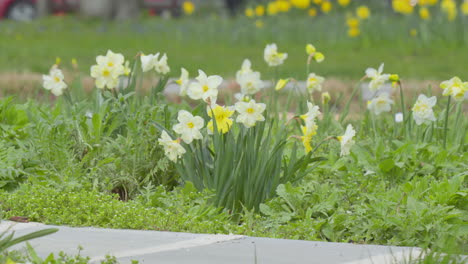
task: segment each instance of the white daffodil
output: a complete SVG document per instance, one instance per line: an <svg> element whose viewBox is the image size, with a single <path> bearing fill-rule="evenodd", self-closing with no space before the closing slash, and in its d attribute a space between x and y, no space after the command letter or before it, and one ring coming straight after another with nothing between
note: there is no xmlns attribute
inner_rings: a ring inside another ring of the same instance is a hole
<svg viewBox="0 0 468 264"><path fill-rule="evenodd" d="M101 89L107 88L112 89L118 86L120 74L116 71L113 71L112 68L105 66L97 65L95 65L91 67L91 76L96 79L95 80L96 87L100 89Z"/></svg>
<svg viewBox="0 0 468 264"><path fill-rule="evenodd" d="M249 128L255 126L256 122L264 121L265 119L263 115L262 114L265 110L266 109L266 105L262 103L256 103L255 100L251 100L248 102L237 102L235 105L235 109L239 114L236 120L236 122L241 123L247 128Z"/></svg>
<svg viewBox="0 0 468 264"><path fill-rule="evenodd" d="M110 50L108 50L105 56L99 55L96 59L97 64L101 66L105 66L109 68L111 71L115 71L119 75L123 75L125 71L124 65L125 61L124 57L122 54L118 53L114 53Z"/></svg>
<svg viewBox="0 0 468 264"><path fill-rule="evenodd" d="M318 116L319 114L320 116L319 106L315 105L314 106L311 102L307 102L308 110L309 111L305 114L300 116L304 121L305 122L307 127L313 127L313 124L315 124L315 121Z"/></svg>
<svg viewBox="0 0 468 264"><path fill-rule="evenodd" d="M381 74L383 73L384 63L382 63L378 69L378 70L371 68L366 69L365 73L367 77L371 79L370 83L369 84L369 88L371 91L375 91L379 89L381 86L385 84L385 82L389 80L390 74Z"/></svg>
<svg viewBox="0 0 468 264"><path fill-rule="evenodd" d="M400 123L404 121L404 117L402 112L399 112L395 114L395 121L396 123Z"/></svg>
<svg viewBox="0 0 468 264"><path fill-rule="evenodd" d="M391 111L391 105L394 104L394 101L390 99L389 95L387 93L383 93L377 97L372 100L368 102L367 108L372 112L377 115L379 115L383 112L387 112Z"/></svg>
<svg viewBox="0 0 468 264"><path fill-rule="evenodd" d="M61 70L56 67L52 67L52 68L49 73L49 75L43 75L43 86L46 90L50 90L55 96L59 96L63 94L63 90L67 88L67 84L64 81L64 76Z"/></svg>
<svg viewBox="0 0 468 264"><path fill-rule="evenodd" d="M265 49L264 52L264 59L268 64L268 65L272 67L282 65L289 55L286 53L279 53L277 50L277 45L275 44L268 44Z"/></svg>
<svg viewBox="0 0 468 264"><path fill-rule="evenodd" d="M345 133L343 136L339 136L337 137L341 144L341 151L340 155L342 156L349 155L351 147L355 144L353 143L355 143L353 139L356 133L356 132L351 124L349 124L346 129Z"/></svg>
<svg viewBox="0 0 468 264"><path fill-rule="evenodd" d="M186 151L181 145L180 146L179 140L174 140L168 135L166 131L163 131L160 139L158 139L159 144L163 146L164 147L165 155L172 161L177 163L177 159L181 157Z"/></svg>
<svg viewBox="0 0 468 264"><path fill-rule="evenodd" d="M184 68L181 68L181 75L179 79L176 82L180 87L179 95L184 96L187 94L187 89L189 85L189 75L188 71Z"/></svg>
<svg viewBox="0 0 468 264"><path fill-rule="evenodd" d="M115 88L118 85L120 76L125 74L126 70L124 64L125 60L122 54L114 53L111 51L109 49L105 57L101 55L96 58L97 65L93 65L91 68L91 75L95 80L96 87L100 89L108 88L111 89Z"/></svg>
<svg viewBox="0 0 468 264"><path fill-rule="evenodd" d="M155 64L155 68L156 72L157 72L164 75L170 72L170 68L167 61L168 59L166 54L164 54L159 61Z"/></svg>
<svg viewBox="0 0 468 264"><path fill-rule="evenodd" d="M251 61L249 59L245 59L242 64L241 68L236 74L236 79L239 80L241 75L245 74L250 73L252 72L251 65Z"/></svg>
<svg viewBox="0 0 468 264"><path fill-rule="evenodd" d="M178 118L179 124L173 125L173 130L178 134L180 134L182 139L185 143L190 144L193 140L202 139L203 137L200 131L204 125L204 119L198 116L194 116L189 112L184 110L180 110L178 114Z"/></svg>
<svg viewBox="0 0 468 264"><path fill-rule="evenodd" d="M436 121L436 119L432 108L436 105L437 101L437 97L433 96L429 98L422 94L420 94L415 104L412 109L413 113L413 117L417 125L420 125L424 123L426 124L430 124L432 122Z"/></svg>
<svg viewBox="0 0 468 264"><path fill-rule="evenodd" d="M452 79L442 82L440 85L441 88L444 89L443 94L445 96L450 96L454 97L455 100L460 101L464 99L464 95L468 90L468 82L462 82L462 80L458 77L453 77Z"/></svg>
<svg viewBox="0 0 468 264"><path fill-rule="evenodd" d="M212 76L208 76L201 70L199 70L199 74L196 78L197 82L190 83L187 93L191 99L196 100L202 99L206 101L208 98L212 102L216 100L218 93L218 87L223 82L223 78L217 75Z"/></svg>
<svg viewBox="0 0 468 264"><path fill-rule="evenodd" d="M322 89L322 85L325 79L322 77L314 73L310 73L307 79L307 88L312 91L319 91L319 93Z"/></svg>
<svg viewBox="0 0 468 264"><path fill-rule="evenodd" d="M253 95L258 92L262 89L264 85L262 80L260 79L260 75L261 76L259 72L252 72L248 73L245 73L239 76L240 78L236 80L239 84L241 88L241 93L245 95Z"/></svg>
<svg viewBox="0 0 468 264"><path fill-rule="evenodd" d="M141 55L140 58L142 69L143 72L147 72L151 70L156 67L157 62L158 64L159 55L161 54L157 53L155 54Z"/></svg>

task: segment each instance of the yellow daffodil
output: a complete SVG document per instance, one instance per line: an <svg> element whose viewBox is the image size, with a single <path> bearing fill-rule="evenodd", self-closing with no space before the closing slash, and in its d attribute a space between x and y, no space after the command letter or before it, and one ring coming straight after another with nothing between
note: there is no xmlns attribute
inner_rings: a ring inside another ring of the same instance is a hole
<svg viewBox="0 0 468 264"><path fill-rule="evenodd" d="M395 11L399 13L406 14L411 14L413 11L414 10L414 6L412 5L411 0L393 0L392 2L392 6Z"/></svg>
<svg viewBox="0 0 468 264"><path fill-rule="evenodd" d="M189 15L191 15L195 10L195 5L190 1L184 1L182 7L184 14Z"/></svg>
<svg viewBox="0 0 468 264"><path fill-rule="evenodd" d="M326 14L330 12L332 9L332 3L329 1L324 1L321 5L321 11Z"/></svg>
<svg viewBox="0 0 468 264"><path fill-rule="evenodd" d="M311 44L307 44L306 47L306 52L309 56L313 55L316 51L316 50L315 46Z"/></svg>
<svg viewBox="0 0 468 264"><path fill-rule="evenodd" d="M263 5L259 5L255 8L255 12L256 16L260 17L264 15L265 13L265 7Z"/></svg>
<svg viewBox="0 0 468 264"><path fill-rule="evenodd" d="M209 117L213 118L213 114L214 116L214 120L216 121L217 131L223 133L227 133L230 129L232 125L233 121L230 117L233 115L234 111L227 108L228 107L224 107L217 105L216 104L214 108L208 108L207 112ZM210 133L213 133L214 129L214 124L212 119L207 125L207 127Z"/></svg>
<svg viewBox="0 0 468 264"><path fill-rule="evenodd" d="M410 36L415 37L416 37L418 33L416 29L411 29L409 33L410 33Z"/></svg>
<svg viewBox="0 0 468 264"><path fill-rule="evenodd" d="M269 2L267 6L267 10L266 11L268 15L272 16L276 15L279 11L278 4L275 2Z"/></svg>
<svg viewBox="0 0 468 264"><path fill-rule="evenodd" d="M464 1L461 5L461 11L463 15L468 16L468 1Z"/></svg>
<svg viewBox="0 0 468 264"><path fill-rule="evenodd" d="M301 9L305 9L309 7L310 5L310 0L291 0L292 3L294 7Z"/></svg>
<svg viewBox="0 0 468 264"><path fill-rule="evenodd" d="M317 5L321 4L323 1L324 0L313 0L313 3Z"/></svg>
<svg viewBox="0 0 468 264"><path fill-rule="evenodd" d="M394 87L398 84L400 83L400 79L398 74L391 74L389 77L389 81L391 82L393 87Z"/></svg>
<svg viewBox="0 0 468 264"><path fill-rule="evenodd" d="M317 14L317 9L315 8L310 8L308 11L308 15L311 17L315 17Z"/></svg>
<svg viewBox="0 0 468 264"><path fill-rule="evenodd" d="M325 58L324 54L320 52L316 52L313 57L314 60L318 63L319 63L323 62Z"/></svg>
<svg viewBox="0 0 468 264"><path fill-rule="evenodd" d="M360 29L357 27L352 27L348 29L348 36L352 37L356 37L360 35Z"/></svg>
<svg viewBox="0 0 468 264"><path fill-rule="evenodd" d="M255 15L255 11L251 8L246 8L245 11L245 15L250 18L254 17Z"/></svg>
<svg viewBox="0 0 468 264"><path fill-rule="evenodd" d="M279 12L287 12L289 11L291 7L291 3L289 1L285 0L278 0L277 2L276 0L277 7Z"/></svg>
<svg viewBox="0 0 468 264"><path fill-rule="evenodd" d="M343 7L345 7L349 5L350 4L350 0L338 0L338 4Z"/></svg>
<svg viewBox="0 0 468 264"><path fill-rule="evenodd" d="M302 134L304 134L300 137L302 142L305 149L305 152L308 153L312 150L311 141L312 141L312 137L317 134L317 128L318 128L316 124L312 124L310 127L306 126L301 126Z"/></svg>
<svg viewBox="0 0 468 264"><path fill-rule="evenodd" d="M358 19L354 17L348 17L346 21L346 22L348 26L348 27L353 28L354 28L358 27L360 22L359 19Z"/></svg>
<svg viewBox="0 0 468 264"><path fill-rule="evenodd" d="M356 13L357 17L358 17L363 20L366 19L368 19L370 15L370 9L366 6L360 6L356 9Z"/></svg>
<svg viewBox="0 0 468 264"><path fill-rule="evenodd" d="M420 18L424 20L428 20L430 17L430 13L428 8L424 7L422 7L421 9L420 7L419 14Z"/></svg>

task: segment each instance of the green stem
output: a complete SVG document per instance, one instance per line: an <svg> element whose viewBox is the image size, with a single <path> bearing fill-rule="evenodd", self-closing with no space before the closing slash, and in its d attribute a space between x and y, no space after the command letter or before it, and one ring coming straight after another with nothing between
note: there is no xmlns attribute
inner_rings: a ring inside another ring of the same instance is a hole
<svg viewBox="0 0 468 264"><path fill-rule="evenodd" d="M403 124L405 124L405 126L407 134L408 136L408 127L406 125L407 118L405 110L404 96L403 89L401 83L399 83L400 97L401 111L403 115Z"/></svg>
<svg viewBox="0 0 468 264"><path fill-rule="evenodd" d="M352 92L351 96L345 106L342 115L340 117L340 123L342 123L347 116L349 112L350 105L352 101L352 100L357 92L362 81L362 80L357 83Z"/></svg>
<svg viewBox="0 0 468 264"><path fill-rule="evenodd" d="M450 106L451 96L449 96L447 102L446 114L445 118L444 131L444 136L443 147L446 148L447 136L448 122Z"/></svg>

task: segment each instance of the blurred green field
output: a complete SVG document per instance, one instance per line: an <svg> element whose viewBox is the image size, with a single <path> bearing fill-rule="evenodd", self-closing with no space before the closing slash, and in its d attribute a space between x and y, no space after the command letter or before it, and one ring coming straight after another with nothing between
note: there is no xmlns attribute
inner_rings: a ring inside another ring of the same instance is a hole
<svg viewBox="0 0 468 264"><path fill-rule="evenodd" d="M314 18L302 16L293 16L273 18L265 18L261 21L263 28L256 28L255 21L242 17L229 19L215 16L198 17L166 20L159 18L147 18L131 23L117 23L97 21L81 20L74 17L54 17L25 24L6 21L0 22L0 72L46 72L55 61L55 57L60 57L64 68L71 67L72 57L77 59L81 71L88 72L97 55L105 53L107 49L122 53L128 58L132 58L140 51L148 53L163 52L168 53L172 76L179 76L180 67L184 67L194 74L199 67L210 74L219 74L228 78L232 77L241 64L244 58L251 58L254 68L262 73L265 79L273 77L274 73L263 60L263 49L267 43L277 42L280 51L289 53L289 58L279 70L280 76L304 79L306 58L304 47L306 43L312 43L327 56L322 64L315 64L311 70L327 77L336 77L346 79L360 79L367 67L377 67L380 63L385 62L386 72L399 73L403 78L421 80L442 80L457 75L466 78L466 62L468 58L467 39L466 17L460 17L458 21L448 24L442 18L420 23L408 17L381 13L374 15L362 24L362 36L352 39L347 36L345 18L341 15L332 15ZM417 31L417 35L411 37L409 33L413 29Z"/></svg>

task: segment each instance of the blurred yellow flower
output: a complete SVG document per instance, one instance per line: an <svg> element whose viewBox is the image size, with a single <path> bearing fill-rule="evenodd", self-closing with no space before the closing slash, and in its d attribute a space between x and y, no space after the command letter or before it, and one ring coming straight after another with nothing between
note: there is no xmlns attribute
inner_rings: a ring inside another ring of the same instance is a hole
<svg viewBox="0 0 468 264"><path fill-rule="evenodd" d="M76 69L78 67L78 63L76 58L72 58L71 62L72 66Z"/></svg>
<svg viewBox="0 0 468 264"><path fill-rule="evenodd" d="M356 10L356 15L361 19L365 19L369 18L370 14L370 9L366 6L359 6Z"/></svg>
<svg viewBox="0 0 468 264"><path fill-rule="evenodd" d="M268 2L267 9L267 14L271 16L275 15L279 12L279 8L277 2L270 2L269 4Z"/></svg>
<svg viewBox="0 0 468 264"><path fill-rule="evenodd" d="M246 8L245 11L245 15L250 18L254 16L255 14L254 10L251 8Z"/></svg>
<svg viewBox="0 0 468 264"><path fill-rule="evenodd" d="M316 8L310 8L308 11L308 15L312 17L315 17L317 15L317 11Z"/></svg>
<svg viewBox="0 0 468 264"><path fill-rule="evenodd" d="M304 9L308 8L310 5L310 0L291 0L292 4L297 8Z"/></svg>
<svg viewBox="0 0 468 264"><path fill-rule="evenodd" d="M430 18L430 14L429 9L425 7L421 7L419 11L419 15L421 19L426 20Z"/></svg>
<svg viewBox="0 0 468 264"><path fill-rule="evenodd" d="M255 14L260 17L264 15L265 13L265 7L262 5L258 5L255 9Z"/></svg>
<svg viewBox="0 0 468 264"><path fill-rule="evenodd" d="M414 7L411 3L411 0L393 0L392 2L392 6L394 10L395 11L404 14L411 14L413 11Z"/></svg>
<svg viewBox="0 0 468 264"><path fill-rule="evenodd" d="M410 33L410 36L415 37L416 37L418 32L417 31L417 30L413 28L414 29L411 29L409 33Z"/></svg>
<svg viewBox="0 0 468 264"><path fill-rule="evenodd" d="M360 29L357 27L350 27L348 31L348 36L352 37L356 37L360 35Z"/></svg>
<svg viewBox="0 0 468 264"><path fill-rule="evenodd" d="M302 126L301 128L303 135L302 137L301 135L301 140L304 146L306 154L307 153L309 153L312 149L311 145L312 137L317 134L317 125L314 123L313 123L308 126Z"/></svg>
<svg viewBox="0 0 468 264"><path fill-rule="evenodd" d="M322 104L328 104L331 99L331 97L329 93L330 92L325 92L321 94Z"/></svg>
<svg viewBox="0 0 468 264"><path fill-rule="evenodd" d="M322 3L324 1L322 0L313 0L314 4L318 5Z"/></svg>
<svg viewBox="0 0 468 264"><path fill-rule="evenodd" d="M443 12L445 12L449 21L453 21L456 17L457 13L457 9L456 2L453 0L443 0L441 3L441 8Z"/></svg>
<svg viewBox="0 0 468 264"><path fill-rule="evenodd" d="M279 0L276 2L278 9L278 11L283 12L288 12L291 7L291 3L289 1L283 0Z"/></svg>
<svg viewBox="0 0 468 264"><path fill-rule="evenodd" d="M328 13L332 10L332 6L331 2L327 1L324 1L321 5L321 11L324 13Z"/></svg>
<svg viewBox="0 0 468 264"><path fill-rule="evenodd" d="M339 5L340 5L344 7L348 6L350 2L350 0L338 0Z"/></svg>
<svg viewBox="0 0 468 264"><path fill-rule="evenodd" d="M61 58L60 57L56 57L55 64L55 65L59 66L57 65L60 65L61 61Z"/></svg>
<svg viewBox="0 0 468 264"><path fill-rule="evenodd" d="M263 28L264 26L264 24L262 20L259 19L255 21L255 26L258 28Z"/></svg>
<svg viewBox="0 0 468 264"><path fill-rule="evenodd" d="M351 28L353 28L358 27L360 22L358 21L360 20L354 17L349 17L346 21L347 25Z"/></svg>
<svg viewBox="0 0 468 264"><path fill-rule="evenodd" d="M190 1L185 1L183 4L182 9L183 7L183 11L186 15L190 15L194 12L195 8L195 5Z"/></svg>
<svg viewBox="0 0 468 264"><path fill-rule="evenodd" d="M463 14L468 16L468 1L464 1L461 5L461 11Z"/></svg>

